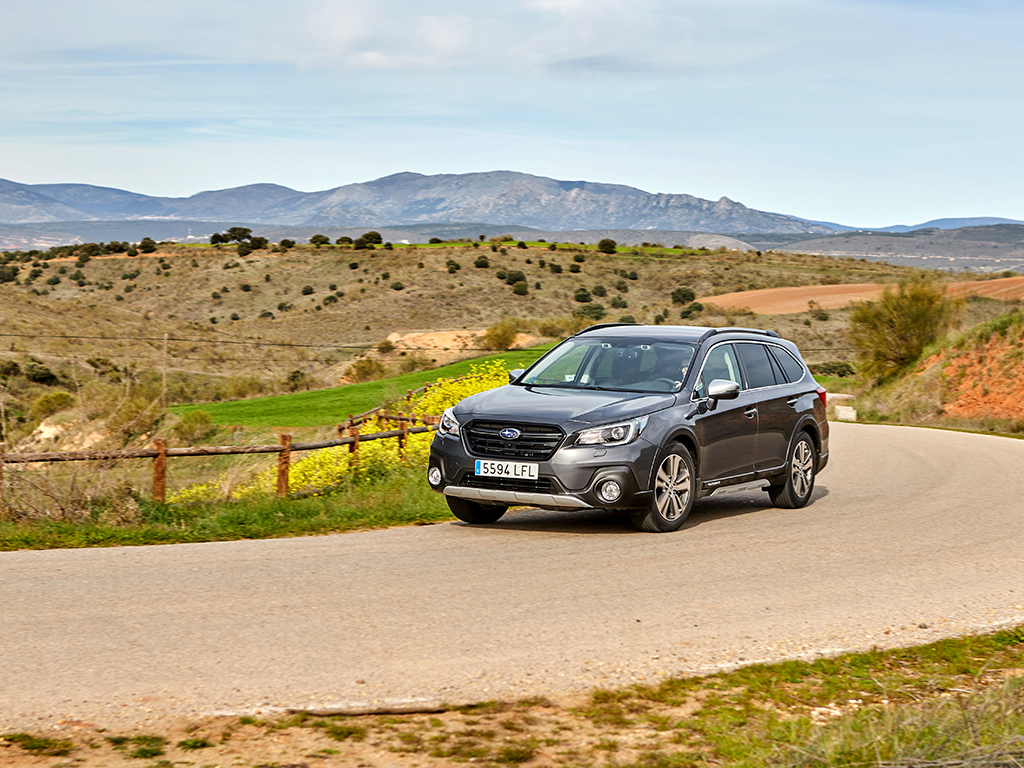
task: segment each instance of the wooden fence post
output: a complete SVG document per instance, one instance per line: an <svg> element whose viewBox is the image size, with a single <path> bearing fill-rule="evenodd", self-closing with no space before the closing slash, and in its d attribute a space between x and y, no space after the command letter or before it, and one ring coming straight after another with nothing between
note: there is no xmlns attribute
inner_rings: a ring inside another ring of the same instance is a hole
<svg viewBox="0 0 1024 768"><path fill-rule="evenodd" d="M353 438L353 442L349 444L350 462L351 469L354 473L358 470L359 456L358 454L360 431L359 425L350 423L348 430L349 437Z"/></svg>
<svg viewBox="0 0 1024 768"><path fill-rule="evenodd" d="M166 475L167 449L166 440L162 438L155 438L152 443L158 452L153 464L153 486L152 493L153 501L160 503L165 502L166 484Z"/></svg>
<svg viewBox="0 0 1024 768"><path fill-rule="evenodd" d="M409 424L407 419L407 415L403 412L399 412L398 417L398 426L402 433L398 437L398 452L400 457L404 457L405 448L408 437Z"/></svg>
<svg viewBox="0 0 1024 768"><path fill-rule="evenodd" d="M276 493L278 498L282 499L287 497L289 486L289 475L291 459L291 451L292 435L283 433L280 437L280 443L284 449L279 453L278 458L277 484Z"/></svg>

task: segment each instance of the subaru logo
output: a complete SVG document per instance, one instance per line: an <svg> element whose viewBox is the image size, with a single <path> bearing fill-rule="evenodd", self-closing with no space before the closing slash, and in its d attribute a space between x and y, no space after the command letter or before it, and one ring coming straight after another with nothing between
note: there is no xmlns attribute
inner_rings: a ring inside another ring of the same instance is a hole
<svg viewBox="0 0 1024 768"><path fill-rule="evenodd" d="M499 433L500 437L505 440L514 440L519 438L522 434L520 430L510 427L502 429Z"/></svg>

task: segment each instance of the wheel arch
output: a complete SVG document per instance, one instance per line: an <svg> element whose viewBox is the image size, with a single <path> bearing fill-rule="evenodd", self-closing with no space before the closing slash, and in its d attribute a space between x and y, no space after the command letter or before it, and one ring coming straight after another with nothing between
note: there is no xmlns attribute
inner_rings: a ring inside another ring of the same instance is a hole
<svg viewBox="0 0 1024 768"><path fill-rule="evenodd" d="M682 446L689 452L693 462L696 475L695 479L699 478L701 473L700 466L701 459L698 447L699 443L695 434L687 430L679 430L665 439L658 452L656 459L651 468L651 472L648 483L648 487L653 487L654 476L657 471L658 461L665 451L675 446Z"/></svg>

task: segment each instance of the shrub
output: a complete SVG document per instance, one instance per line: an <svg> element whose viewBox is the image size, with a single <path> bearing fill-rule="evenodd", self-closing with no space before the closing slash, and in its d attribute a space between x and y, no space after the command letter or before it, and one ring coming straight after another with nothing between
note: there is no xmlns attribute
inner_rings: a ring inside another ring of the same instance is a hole
<svg viewBox="0 0 1024 768"><path fill-rule="evenodd" d="M398 291L404 290L405 285L400 281L395 281L390 284L391 289Z"/></svg>
<svg viewBox="0 0 1024 768"><path fill-rule="evenodd" d="M631 315L624 315L619 318L618 322L623 323L635 324L636 322L635 318Z"/></svg>
<svg viewBox="0 0 1024 768"><path fill-rule="evenodd" d="M386 338L380 342L379 342L376 348L379 353L384 354L388 354L394 351L396 347L393 342L389 339Z"/></svg>
<svg viewBox="0 0 1024 768"><path fill-rule="evenodd" d="M301 289L301 293L304 297L310 295L314 293L314 289L311 285L306 285Z"/></svg>
<svg viewBox="0 0 1024 768"><path fill-rule="evenodd" d="M30 416L35 420L40 421L54 414L72 407L75 403L75 398L69 393L65 391L59 390L58 391L48 392L37 398L33 403L30 409Z"/></svg>
<svg viewBox="0 0 1024 768"><path fill-rule="evenodd" d="M311 388L313 381L306 372L296 369L289 373L284 382L287 389L293 392L301 390L307 390Z"/></svg>
<svg viewBox="0 0 1024 768"><path fill-rule="evenodd" d="M671 294L671 299L674 305L685 305L694 301L696 295L693 289L687 286L680 286L673 290Z"/></svg>
<svg viewBox="0 0 1024 768"><path fill-rule="evenodd" d="M574 262L579 263L584 263L586 260L586 256L582 253L576 253L573 257Z"/></svg>
<svg viewBox="0 0 1024 768"><path fill-rule="evenodd" d="M826 376L830 376L842 378L848 378L855 375L856 371L853 365L846 361L827 361L811 366L812 373Z"/></svg>
<svg viewBox="0 0 1024 768"><path fill-rule="evenodd" d="M686 319L698 315L704 310L704 306L699 302L694 301L682 309L680 313L680 319Z"/></svg>
<svg viewBox="0 0 1024 768"><path fill-rule="evenodd" d="M584 287L575 289L574 296L575 301L582 303L587 303L592 301L592 297L589 291Z"/></svg>
<svg viewBox="0 0 1024 768"><path fill-rule="evenodd" d="M551 262L547 265L550 271L555 274L559 274L563 272L563 269L561 265L553 262Z"/></svg>
<svg viewBox="0 0 1024 768"><path fill-rule="evenodd" d="M593 295L599 297L603 297L607 296L607 288L603 285L596 285L591 291Z"/></svg>
<svg viewBox="0 0 1024 768"><path fill-rule="evenodd" d="M606 316L606 310L600 303L593 302L584 304L573 311L573 316L579 318L587 319L596 321L600 320Z"/></svg>
<svg viewBox="0 0 1024 768"><path fill-rule="evenodd" d="M895 291L887 287L878 302L864 302L856 305L850 317L848 335L863 362L862 369L867 375L880 379L888 377L918 359L925 347L940 337L948 329L957 308L945 295L943 288L923 276L900 283Z"/></svg>
<svg viewBox="0 0 1024 768"><path fill-rule="evenodd" d="M523 241L518 241L517 246L517 248L521 249L525 249L527 248L527 244Z"/></svg>
<svg viewBox="0 0 1024 768"><path fill-rule="evenodd" d="M624 298L620 296L616 296L612 298L610 303L611 307L619 309L625 308L628 306L628 302Z"/></svg>
<svg viewBox="0 0 1024 768"><path fill-rule="evenodd" d="M527 295L529 290L526 281L519 281L513 285L513 293L520 296Z"/></svg>
<svg viewBox="0 0 1024 768"><path fill-rule="evenodd" d="M516 321L509 318L505 318L491 325L484 334L484 343L487 348L501 350L508 350L513 344L518 333L518 325Z"/></svg>
<svg viewBox="0 0 1024 768"><path fill-rule="evenodd" d="M572 273L579 273L581 272L581 268L579 264L574 263L570 265L569 270Z"/></svg>
<svg viewBox="0 0 1024 768"><path fill-rule="evenodd" d="M547 247L549 251L553 251L557 250L557 245L554 243L550 243Z"/></svg>
<svg viewBox="0 0 1024 768"><path fill-rule="evenodd" d="M171 427L171 431L181 442L190 444L205 439L215 432L217 428L213 425L211 413L196 409L185 414Z"/></svg>
<svg viewBox="0 0 1024 768"><path fill-rule="evenodd" d="M31 358L24 366L22 370L25 377L31 382L45 385L49 385L57 383L58 379L49 367L40 361Z"/></svg>
<svg viewBox="0 0 1024 768"><path fill-rule="evenodd" d="M615 240L608 238L606 238L599 241L597 245L597 251L608 254L612 254L616 253L616 248L617 244Z"/></svg>
<svg viewBox="0 0 1024 768"><path fill-rule="evenodd" d="M629 288L628 284L623 280L618 280L614 286L616 290L622 293L628 292Z"/></svg>
<svg viewBox="0 0 1024 768"><path fill-rule="evenodd" d="M524 272L520 270L511 270L506 273L505 279L505 283L509 285L513 285L520 282L524 282L526 278Z"/></svg>
<svg viewBox="0 0 1024 768"><path fill-rule="evenodd" d="M475 268L481 268L485 269L490 267L490 263L488 258L485 254L481 254L478 258L475 259L474 264Z"/></svg>
<svg viewBox="0 0 1024 768"><path fill-rule="evenodd" d="M347 378L356 383L376 380L384 377L386 372L384 366L380 361L368 358L364 358L357 361L348 367L345 372Z"/></svg>

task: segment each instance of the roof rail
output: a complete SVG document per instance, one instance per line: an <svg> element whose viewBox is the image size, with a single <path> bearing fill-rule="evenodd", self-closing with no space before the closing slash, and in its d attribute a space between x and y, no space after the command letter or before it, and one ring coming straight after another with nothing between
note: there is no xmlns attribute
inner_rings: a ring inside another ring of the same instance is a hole
<svg viewBox="0 0 1024 768"><path fill-rule="evenodd" d="M617 327L636 325L635 323L605 323L603 324L597 324L589 326L577 332L573 336L596 330Z"/></svg>
<svg viewBox="0 0 1024 768"><path fill-rule="evenodd" d="M769 336L776 338L781 338L777 332L772 330L758 329L742 327L723 327L719 328L711 328L701 336L699 341L702 342L708 338L721 333L738 332L750 333Z"/></svg>

